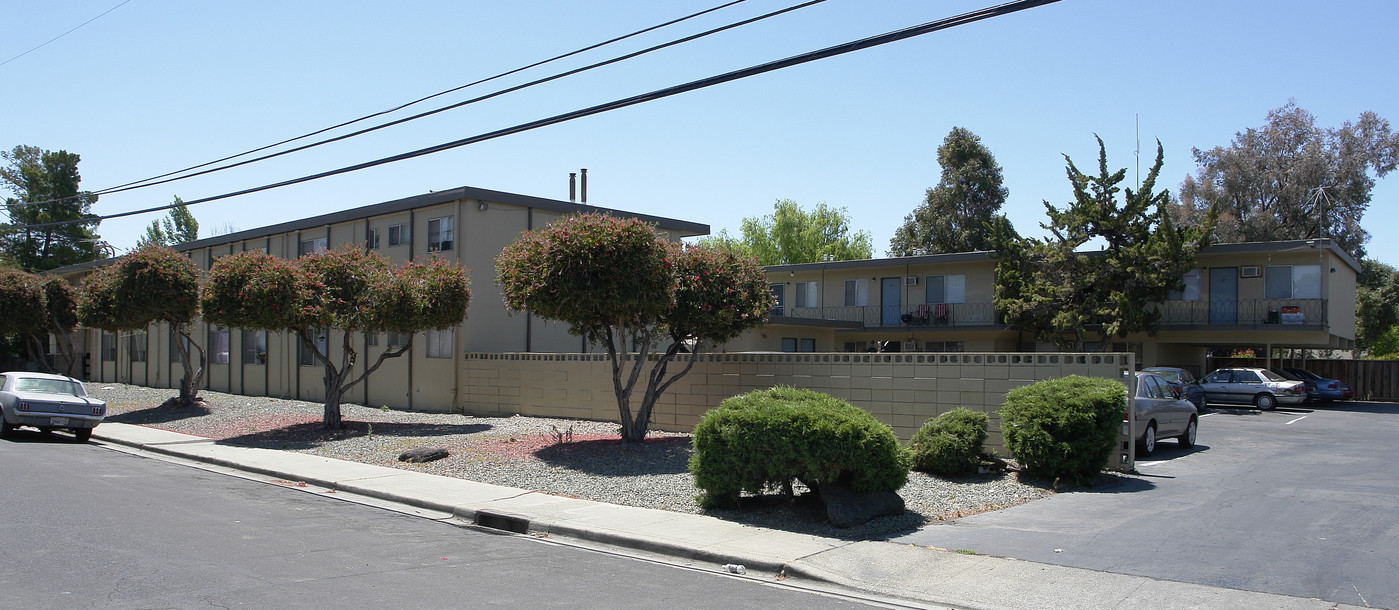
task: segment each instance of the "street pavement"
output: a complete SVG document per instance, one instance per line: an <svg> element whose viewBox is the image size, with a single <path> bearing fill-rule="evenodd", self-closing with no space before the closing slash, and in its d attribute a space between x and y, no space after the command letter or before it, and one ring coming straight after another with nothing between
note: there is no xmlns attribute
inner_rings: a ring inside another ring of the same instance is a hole
<svg viewBox="0 0 1399 610"><path fill-rule="evenodd" d="M748 580L802 584L809 588L896 598L916 606L977 609L1120 608L1190 608L1211 607L1323 609L1358 607L1312 598L1179 581L1165 578L993 556L958 553L906 542L880 541L855 542L760 528L705 516L614 505L297 453L228 445L177 433L123 424L103 423L93 435L102 442L238 470L318 494L352 494L411 506L470 523L481 523L582 546L605 548L717 572L726 564L744 564ZM1125 538L1115 544L1141 544L1137 538ZM1030 508L1052 500L1032 502Z"/></svg>

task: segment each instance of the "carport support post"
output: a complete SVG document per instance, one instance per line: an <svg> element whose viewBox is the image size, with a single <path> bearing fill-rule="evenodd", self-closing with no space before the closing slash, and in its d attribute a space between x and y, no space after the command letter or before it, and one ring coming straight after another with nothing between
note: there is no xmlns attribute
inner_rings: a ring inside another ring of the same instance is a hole
<svg viewBox="0 0 1399 610"><path fill-rule="evenodd" d="M1265 350L1265 369L1272 369L1272 358L1271 343L1267 343Z"/></svg>

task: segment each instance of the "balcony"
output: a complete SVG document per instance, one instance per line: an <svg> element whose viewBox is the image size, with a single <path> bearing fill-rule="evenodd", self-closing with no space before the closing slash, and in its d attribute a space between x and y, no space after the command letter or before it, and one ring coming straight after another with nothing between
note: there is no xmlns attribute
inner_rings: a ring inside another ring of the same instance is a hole
<svg viewBox="0 0 1399 610"><path fill-rule="evenodd" d="M843 322L868 328L877 327L891 327L964 328L1000 326L994 306L990 303L950 303L942 304L891 305L887 306L849 306L814 308L775 308L772 312L772 322L779 324L796 320L816 320L832 322Z"/></svg>
<svg viewBox="0 0 1399 610"><path fill-rule="evenodd" d="M1152 306L1161 313L1160 324L1163 328L1177 327L1240 326L1253 328L1276 327L1280 330L1295 326L1327 328L1327 301L1323 299L1243 299L1237 300L1203 301L1170 301Z"/></svg>

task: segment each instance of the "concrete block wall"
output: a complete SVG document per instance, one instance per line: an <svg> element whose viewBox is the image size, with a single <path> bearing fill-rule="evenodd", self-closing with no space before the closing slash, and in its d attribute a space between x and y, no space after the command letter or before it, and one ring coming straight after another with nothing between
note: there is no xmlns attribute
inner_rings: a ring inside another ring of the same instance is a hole
<svg viewBox="0 0 1399 610"><path fill-rule="evenodd" d="M659 399L653 415L655 429L690 432L703 414L730 396L777 385L791 385L830 394L865 409L890 426L905 442L928 419L960 406L989 414L991 426L988 449L1004 453L998 412L1008 390L1037 381L1074 374L1127 381L1136 364L1132 353L806 353L802 354L715 354L699 356L690 372L670 387ZM610 362L604 354L512 354L467 354L462 362L464 383L458 393L458 406L470 414L499 416L516 414L614 421L619 417L612 385ZM639 404L652 363L646 363L633 396L633 405ZM669 365L670 375L682 369L687 363L684 356Z"/></svg>

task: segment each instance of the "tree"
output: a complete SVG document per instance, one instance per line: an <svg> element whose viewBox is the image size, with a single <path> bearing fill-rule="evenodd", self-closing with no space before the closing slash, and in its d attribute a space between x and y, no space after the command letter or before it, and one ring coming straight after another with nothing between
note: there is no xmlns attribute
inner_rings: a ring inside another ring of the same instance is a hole
<svg viewBox="0 0 1399 610"><path fill-rule="evenodd" d="M684 369L667 378L667 366L686 348L697 355L708 345L724 342L762 323L774 303L764 275L753 259L703 245L687 248L666 242L655 234L655 227L636 219L623 219L601 214L574 215L525 233L504 249L496 260L497 278L507 308L570 324L570 332L607 349L624 442L644 442L655 402L670 385L690 371L695 359L689 359ZM631 396L657 342L669 340L651 365L640 407L633 413ZM628 354L635 351L628 371Z"/></svg>
<svg viewBox="0 0 1399 610"><path fill-rule="evenodd" d="M69 334L77 325L76 292L72 285L63 279L54 277L46 278L15 270L0 271L0 311L8 312L0 322L0 335L16 335L16 339L24 345L31 361L35 362L51 373L60 372L44 357L50 333L55 336L58 349L65 362L64 373L70 375L75 362L73 346Z"/></svg>
<svg viewBox="0 0 1399 610"><path fill-rule="evenodd" d="M0 249L26 271L45 270L101 258L97 236L94 231L99 221L88 209L98 200L96 195L79 191L80 176L78 171L79 155L62 151L46 151L37 147L20 145L0 155L9 165L0 169L0 179L16 197L6 198L5 207L10 221L7 226L0 227ZM83 220L73 224L38 226L45 223Z"/></svg>
<svg viewBox="0 0 1399 610"><path fill-rule="evenodd" d="M867 259L873 257L872 240L868 231L850 232L847 209L829 207L822 201L810 212L805 211L797 202L784 199L776 202L771 216L744 218L741 228L742 237L737 240L724 231L713 237L702 239L697 243L710 247L726 249L743 256L755 257L760 265L791 264L823 261Z"/></svg>
<svg viewBox="0 0 1399 610"><path fill-rule="evenodd" d="M1004 219L992 223L997 257L996 306L1011 326L1034 333L1037 339L1082 351L1093 329L1104 350L1113 337L1124 338L1133 333L1155 334L1160 314L1151 304L1166 301L1169 291L1182 288L1181 276L1191 268L1210 228L1209 218L1203 227L1176 227L1167 209L1169 191L1152 192L1165 157L1159 141L1156 160L1139 191L1119 187L1127 170L1108 173L1105 147L1099 137L1099 173L1095 176L1083 174L1066 154L1067 174L1073 186L1074 201L1062 210L1044 202L1050 223L1041 225L1053 235L1043 240L1019 238ZM1101 252L1078 252L1079 248L1096 239L1104 243ZM1124 195L1121 207L1116 198L1120 190Z"/></svg>
<svg viewBox="0 0 1399 610"><path fill-rule="evenodd" d="M324 429L335 430L342 426L340 405L343 394L378 369L386 359L403 356L413 345L387 349L362 373L352 378L358 355L351 342L353 334L388 332L408 334L456 327L465 317L470 297L469 280L461 265L435 258L391 268L387 258L351 243L329 250L321 250L293 261L250 250L215 261L199 297L204 320L212 324L296 334L303 348L325 367ZM333 328L342 332L339 361L332 360L328 344L319 346L314 337Z"/></svg>
<svg viewBox="0 0 1399 610"><path fill-rule="evenodd" d="M970 130L954 126L938 149L938 161L943 171L937 186L927 189L924 202L905 218L904 225L897 229L890 243L890 256L906 256L986 250L991 248L990 234L987 228L1008 197L1008 189L1003 186L1002 170L991 153Z"/></svg>
<svg viewBox="0 0 1399 610"><path fill-rule="evenodd" d="M85 326L113 331L146 329L154 323L165 322L181 339L175 342L184 372L174 406L186 406L198 403L198 391L207 363L205 350L191 337L191 324L198 314L199 274L197 265L189 258L165 246L147 246L119 258L115 264L96 269L84 279L77 310L79 318ZM191 350L197 350L197 369Z"/></svg>
<svg viewBox="0 0 1399 610"><path fill-rule="evenodd" d="M178 207L171 208L166 218L154 220L146 229L145 235L137 240L136 247L139 249L148 245L173 246L197 240L198 236L199 226L197 221L185 205L180 197L176 196L173 203Z"/></svg>
<svg viewBox="0 0 1399 610"><path fill-rule="evenodd" d="M1399 271L1392 266L1372 260L1363 260L1357 282L1356 317L1356 349L1373 357L1390 357L1399 354L1399 320Z"/></svg>
<svg viewBox="0 0 1399 610"><path fill-rule="evenodd" d="M1356 123L1347 122L1334 129L1317 127L1314 116L1291 101L1269 112L1265 126L1236 133L1231 145L1207 150L1193 149L1198 172L1183 181L1177 218L1191 224L1201 224L1209 209L1217 209L1218 221L1214 230L1214 240L1223 243L1328 237L1357 259L1364 258L1364 245L1369 236L1359 223L1369 204L1375 180L1394 170L1399 159L1399 133L1391 133L1388 121L1371 112L1363 112Z"/></svg>

